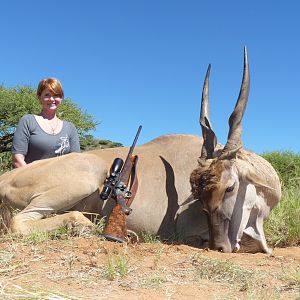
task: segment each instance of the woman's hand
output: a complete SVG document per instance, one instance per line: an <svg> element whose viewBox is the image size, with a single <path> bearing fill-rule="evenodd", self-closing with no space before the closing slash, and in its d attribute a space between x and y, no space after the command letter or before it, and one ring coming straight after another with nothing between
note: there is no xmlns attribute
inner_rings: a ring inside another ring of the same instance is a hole
<svg viewBox="0 0 300 300"><path fill-rule="evenodd" d="M18 168L28 164L25 161L25 156L22 154L12 154L12 164L14 168Z"/></svg>

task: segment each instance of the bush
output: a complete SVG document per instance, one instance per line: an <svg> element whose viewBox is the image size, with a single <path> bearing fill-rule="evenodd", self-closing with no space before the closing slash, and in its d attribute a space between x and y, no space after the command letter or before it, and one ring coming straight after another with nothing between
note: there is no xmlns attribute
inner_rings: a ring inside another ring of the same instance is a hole
<svg viewBox="0 0 300 300"><path fill-rule="evenodd" d="M300 155L289 151L282 152L272 152L261 155L270 162L278 173L282 186L282 198L277 207L274 208L269 218L265 224L265 229L267 238L270 244L274 246L285 246L300 245L300 167Z"/></svg>
<svg viewBox="0 0 300 300"><path fill-rule="evenodd" d="M282 187L284 189L288 189L294 187L300 187L300 155L294 153L290 151L279 152L273 152L265 153L262 155L266 160L270 162L277 172L281 181Z"/></svg>

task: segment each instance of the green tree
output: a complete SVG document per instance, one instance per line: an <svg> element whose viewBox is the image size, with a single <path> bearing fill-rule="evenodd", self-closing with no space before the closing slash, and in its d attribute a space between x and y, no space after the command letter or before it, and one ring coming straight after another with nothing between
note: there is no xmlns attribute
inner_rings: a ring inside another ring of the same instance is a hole
<svg viewBox="0 0 300 300"><path fill-rule="evenodd" d="M91 150L97 148L102 148L100 149L108 148L121 147L122 145L122 144L117 142L113 142L109 140L102 140L94 138L92 135L87 134L82 137L80 137L80 143L81 149L82 151L86 151Z"/></svg>
<svg viewBox="0 0 300 300"><path fill-rule="evenodd" d="M21 86L10 88L4 87L3 84L0 88L0 168L0 172L10 169L10 154L12 141L14 132L19 121L22 116L29 113L36 114L40 113L41 107L36 96L36 90L28 86ZM58 116L63 119L72 122L76 127L78 131L82 150L88 150L96 148L102 148L122 146L120 143L115 143L110 141L94 139L92 135L88 134L90 130L94 130L99 123L89 114L84 110L79 107L67 97L61 104L58 111Z"/></svg>

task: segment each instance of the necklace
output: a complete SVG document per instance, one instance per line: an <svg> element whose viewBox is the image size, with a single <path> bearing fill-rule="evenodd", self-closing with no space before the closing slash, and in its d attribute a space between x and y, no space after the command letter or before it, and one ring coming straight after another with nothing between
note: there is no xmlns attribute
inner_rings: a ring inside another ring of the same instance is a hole
<svg viewBox="0 0 300 300"><path fill-rule="evenodd" d="M44 119L46 124L47 124L47 126L51 129L52 133L50 134L54 135L56 130L58 126L58 118L56 118L56 123L55 127L52 127L51 124Z"/></svg>

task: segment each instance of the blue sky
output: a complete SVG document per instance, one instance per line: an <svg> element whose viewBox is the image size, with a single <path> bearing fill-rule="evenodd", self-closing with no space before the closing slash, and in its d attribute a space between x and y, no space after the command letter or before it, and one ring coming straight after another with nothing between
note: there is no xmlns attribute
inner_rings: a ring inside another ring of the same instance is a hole
<svg viewBox="0 0 300 300"><path fill-rule="evenodd" d="M40 79L47 77L56 77L61 80L66 95L101 123L93 134L99 138L117 141L129 147L139 125L143 126L138 145L161 135L175 133L201 134L198 120L202 86L208 63L212 63L210 88L211 121L219 142L226 143L228 128L227 121L234 107L241 83L243 66L243 46L247 45L251 75L251 86L248 106L244 116L242 138L244 147L259 153L276 150L291 150L299 154L300 84L300 38L299 1L234 1L154 0L150 1L136 0L88 0L82 1L72 0L32 1L2 0L0 12L1 44L0 71L0 83L8 87L19 85L29 85L36 87Z"/></svg>

